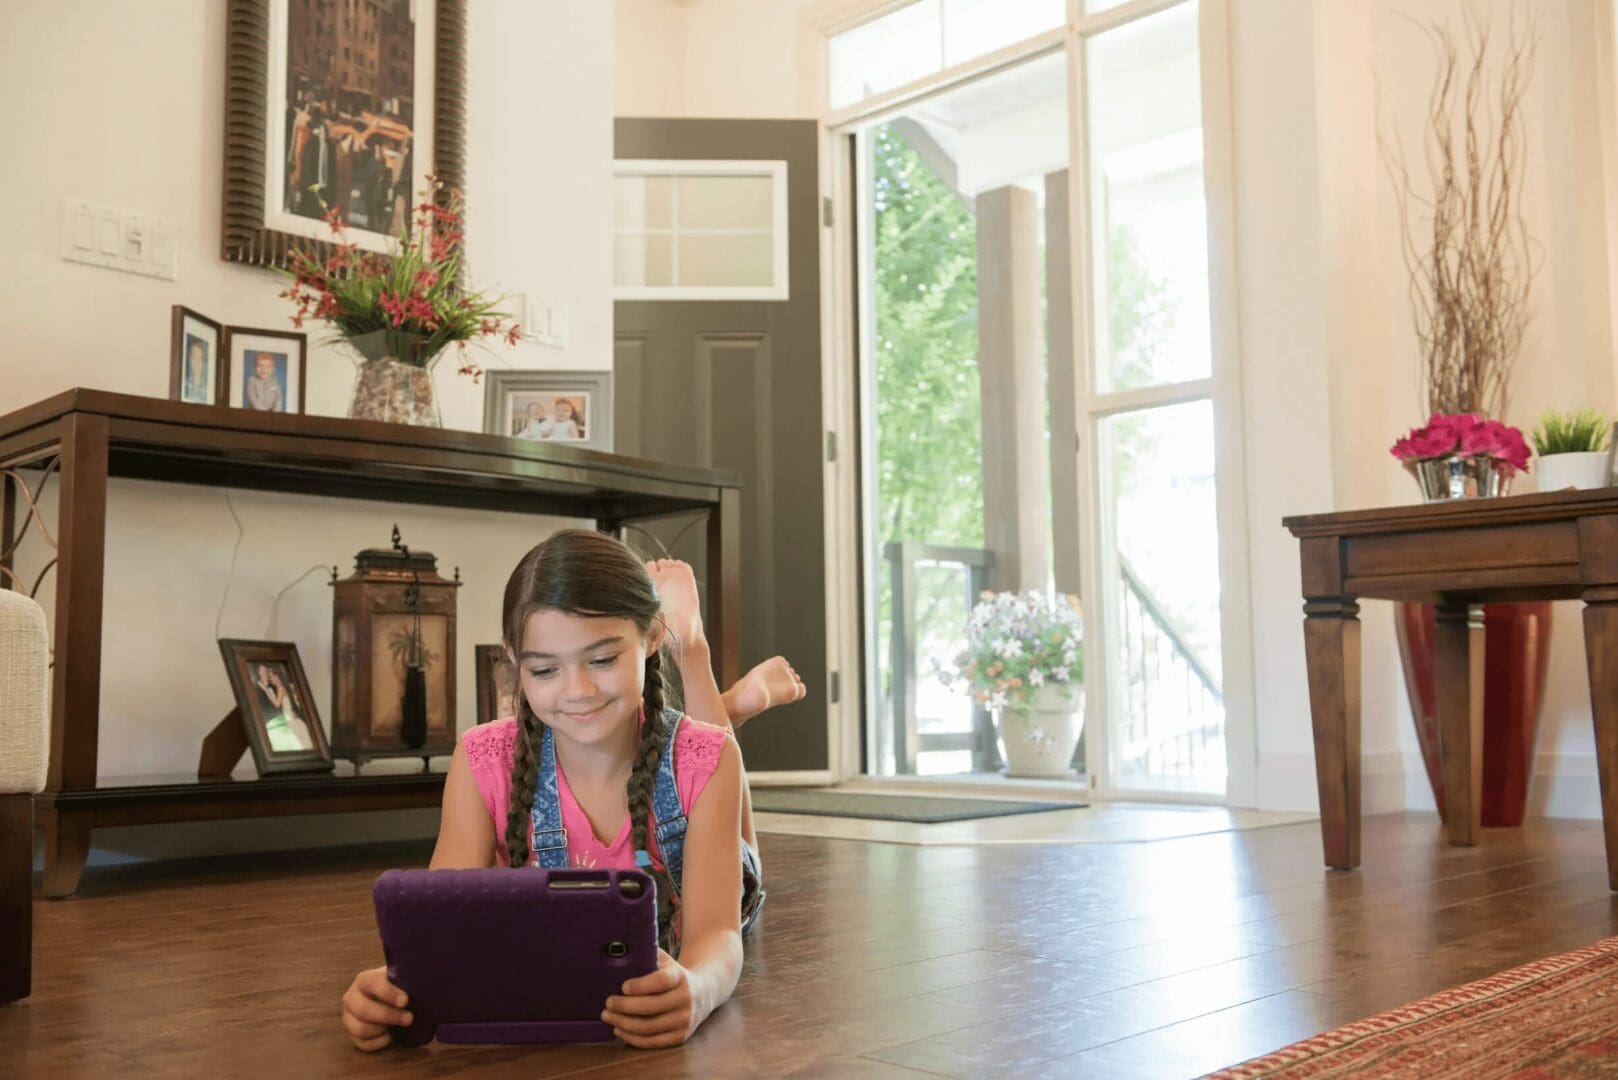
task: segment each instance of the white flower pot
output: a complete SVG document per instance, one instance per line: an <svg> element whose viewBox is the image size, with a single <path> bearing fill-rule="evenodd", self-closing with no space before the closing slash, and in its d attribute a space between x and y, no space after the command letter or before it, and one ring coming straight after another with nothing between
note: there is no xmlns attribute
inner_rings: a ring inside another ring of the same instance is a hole
<svg viewBox="0 0 1618 1080"><path fill-rule="evenodd" d="M1537 456L1534 467L1538 492L1550 492L1569 488L1582 489L1604 488L1610 484L1607 475L1608 453L1604 451L1566 453Z"/></svg>
<svg viewBox="0 0 1618 1080"><path fill-rule="evenodd" d="M1006 774L1013 777L1034 778L1072 778L1074 774L1070 766L1082 731L1084 706L1083 687L1051 684L1036 690L1026 712L1008 708L994 711L1002 758L1006 761ZM1072 697L1064 696L1069 689Z"/></svg>

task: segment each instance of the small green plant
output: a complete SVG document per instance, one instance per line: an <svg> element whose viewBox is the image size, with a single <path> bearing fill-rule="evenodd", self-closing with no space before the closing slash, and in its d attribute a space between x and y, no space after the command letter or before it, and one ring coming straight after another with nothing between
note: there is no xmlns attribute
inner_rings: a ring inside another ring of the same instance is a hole
<svg viewBox="0 0 1618 1080"><path fill-rule="evenodd" d="M1606 449L1609 421L1602 413L1593 409L1583 409L1576 413L1566 413L1550 410L1543 414L1531 435L1538 454L1542 456L1556 454L1582 452L1600 452Z"/></svg>

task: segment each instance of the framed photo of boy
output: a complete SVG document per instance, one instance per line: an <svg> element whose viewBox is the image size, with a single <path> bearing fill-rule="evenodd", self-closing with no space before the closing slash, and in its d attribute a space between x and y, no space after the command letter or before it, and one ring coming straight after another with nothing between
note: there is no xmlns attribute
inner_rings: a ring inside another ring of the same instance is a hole
<svg viewBox="0 0 1618 1080"><path fill-rule="evenodd" d="M327 215L346 228L344 239L367 251L391 252L431 174L451 188L465 189L466 0L229 0L225 38L224 177L222 256L228 261L284 267L294 247L312 248L324 261L334 237Z"/></svg>
<svg viewBox="0 0 1618 1080"><path fill-rule="evenodd" d="M262 775L290 772L322 772L333 770L333 760L295 643L219 639L220 648L258 773Z"/></svg>
<svg viewBox="0 0 1618 1080"><path fill-rule="evenodd" d="M513 716L516 712L517 672L508 657L504 645L476 645L475 650L476 662L477 724L481 725L497 719Z"/></svg>
<svg viewBox="0 0 1618 1080"><path fill-rule="evenodd" d="M224 370L227 383L226 403L232 407L261 411L300 414L304 412L306 391L305 368L307 337L304 333L236 327L225 327Z"/></svg>
<svg viewBox="0 0 1618 1080"><path fill-rule="evenodd" d="M171 320L171 372L169 394L171 400L207 405L223 404L225 387L223 342L223 329L219 323L180 305L173 305Z"/></svg>
<svg viewBox="0 0 1618 1080"><path fill-rule="evenodd" d="M612 374L608 372L555 372L512 370L492 370L487 372L484 427L485 433L607 452L612 452Z"/></svg>

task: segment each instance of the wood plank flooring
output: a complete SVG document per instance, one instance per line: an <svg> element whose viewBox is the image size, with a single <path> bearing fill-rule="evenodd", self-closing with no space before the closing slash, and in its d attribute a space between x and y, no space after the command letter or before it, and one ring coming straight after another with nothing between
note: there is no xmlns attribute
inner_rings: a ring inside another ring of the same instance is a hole
<svg viewBox="0 0 1618 1080"><path fill-rule="evenodd" d="M1521 830L1487 831L1479 848L1447 848L1431 814L1367 819L1362 870L1343 874L1322 868L1318 827L1312 823L1139 844L967 847L921 847L778 835L763 836L769 902L735 997L682 1049L650 1053L613 1046L542 1048L432 1047L365 1055L351 1049L338 1022L338 998L356 970L379 962L368 888L382 868L424 863L427 849L394 847L91 871L76 899L35 903L35 994L0 1012L0 1077L442 1076L475 1067L478 1076L804 1076L823 1077L1189 1077L1465 981L1618 934L1618 899L1606 888L1599 828L1594 822L1538 821Z"/></svg>

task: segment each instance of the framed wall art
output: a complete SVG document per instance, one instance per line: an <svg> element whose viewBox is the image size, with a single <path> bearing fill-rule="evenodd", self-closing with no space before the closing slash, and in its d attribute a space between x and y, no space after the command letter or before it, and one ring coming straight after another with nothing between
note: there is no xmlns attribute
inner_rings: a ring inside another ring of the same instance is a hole
<svg viewBox="0 0 1618 1080"><path fill-rule="evenodd" d="M465 190L466 0L229 0L227 19L222 257L228 261L284 267L290 250L301 245L325 253L333 234L326 217L331 214L346 228L346 238L365 250L388 253L433 175L450 188Z"/></svg>

